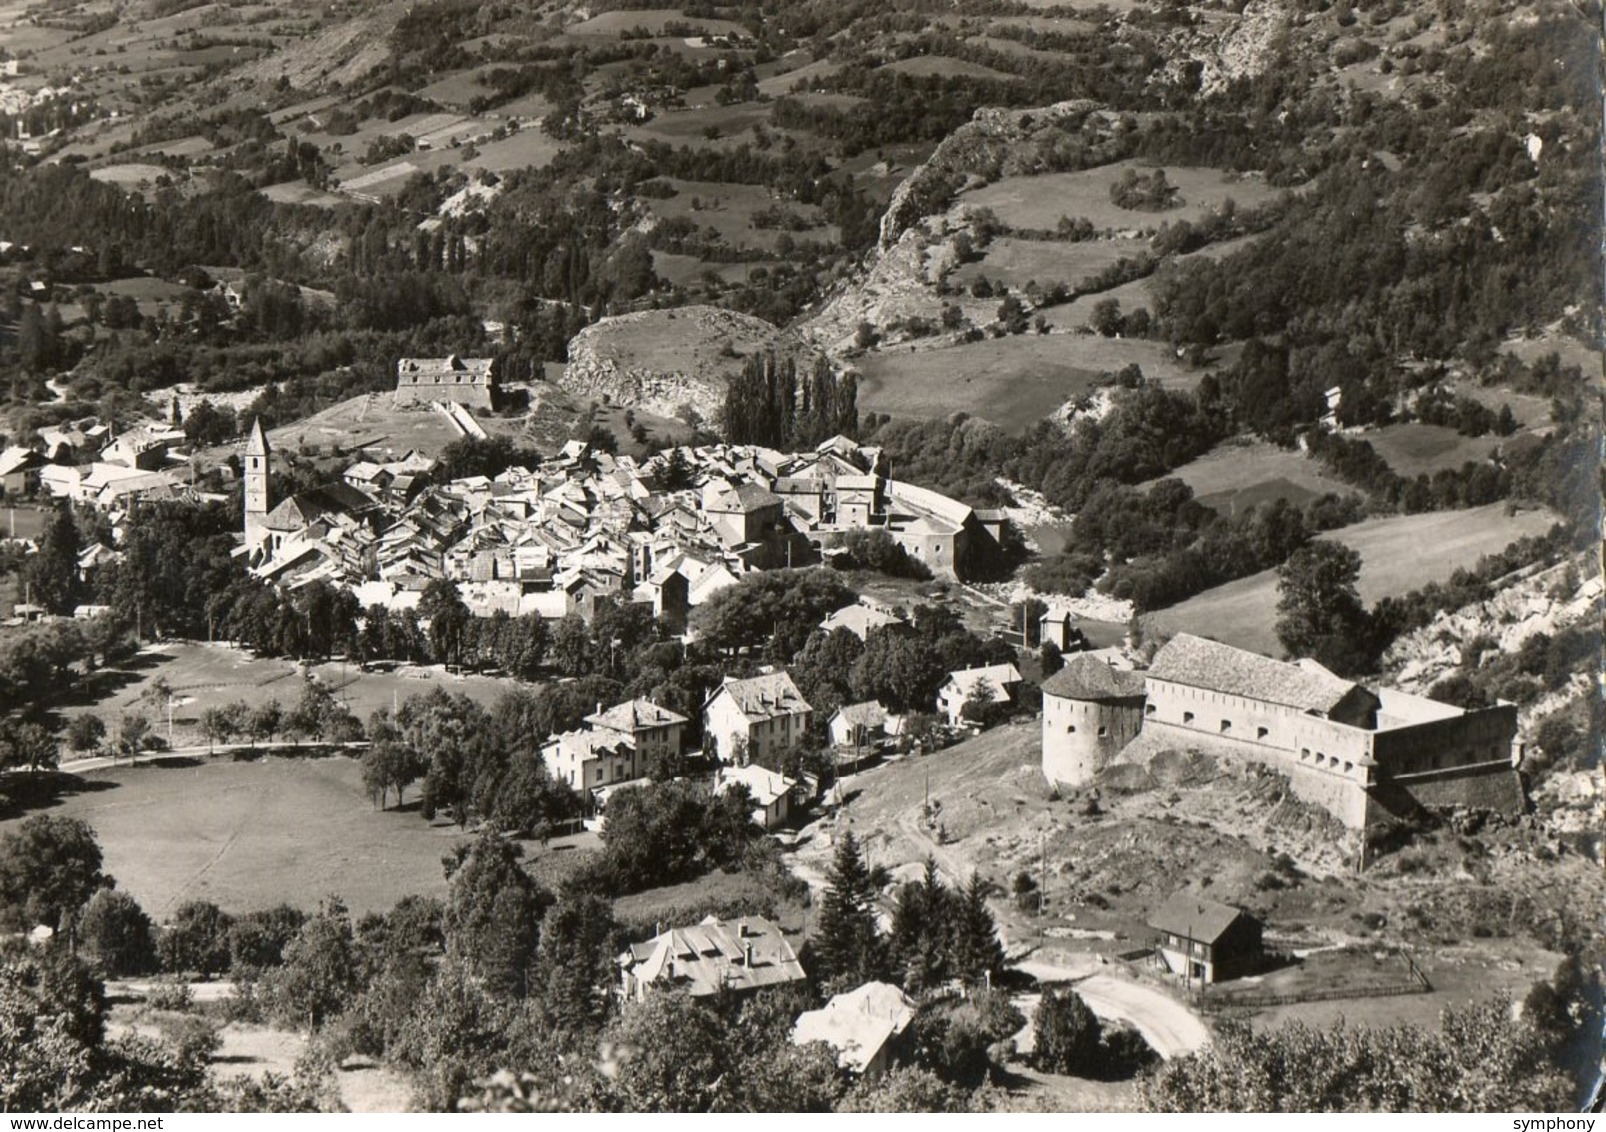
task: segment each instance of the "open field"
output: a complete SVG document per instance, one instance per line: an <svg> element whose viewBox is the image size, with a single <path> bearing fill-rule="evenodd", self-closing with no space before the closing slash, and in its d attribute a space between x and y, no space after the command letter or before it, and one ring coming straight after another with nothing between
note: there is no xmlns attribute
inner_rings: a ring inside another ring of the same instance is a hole
<svg viewBox="0 0 1606 1132"><path fill-rule="evenodd" d="M1361 597L1369 606L1386 596L1399 596L1432 581L1445 581L1456 568L1472 568L1480 557L1500 550L1519 538L1544 533L1557 519L1542 508L1507 514L1503 502L1472 509L1373 519L1322 535L1358 550L1363 560L1358 586ZM1276 570L1268 570L1218 587L1152 615L1156 625L1169 632L1188 632L1216 638L1233 645L1273 655L1282 654L1275 632L1277 589Z"/></svg>
<svg viewBox="0 0 1606 1132"><path fill-rule="evenodd" d="M691 181L670 181L677 189L677 196L647 202L653 212L666 219L685 218L700 229L715 228L728 246L736 248L756 248L773 251L783 232L775 228L760 229L754 226L753 216L769 209L779 209L795 213L815 225L807 230L788 233L793 240L829 242L838 238L836 227L822 223L818 207L785 200L766 187Z"/></svg>
<svg viewBox="0 0 1606 1132"><path fill-rule="evenodd" d="M886 71L920 77L934 76L951 77L955 76L998 81L1019 81L1017 76L982 65L946 56L922 56L890 63L880 69Z"/></svg>
<svg viewBox="0 0 1606 1132"><path fill-rule="evenodd" d="M656 37L665 35L669 24L685 24L694 29L698 35L725 35L742 32L741 25L728 20L689 17L680 9L644 9L606 12L567 27L564 33L574 36L604 36L615 37L643 28Z"/></svg>
<svg viewBox="0 0 1606 1132"><path fill-rule="evenodd" d="M694 256L655 251L651 254L655 272L676 286L688 288L701 286L705 273L711 272L725 283L744 283L754 270L759 268L772 269L778 264L778 260L750 262L720 263L706 261Z"/></svg>
<svg viewBox="0 0 1606 1132"><path fill-rule="evenodd" d="M103 674L105 686L95 703L79 703L62 708L64 717L90 712L98 713L112 730L123 713L136 711L150 717L158 734L167 738L165 714L147 695L156 678L164 679L176 697L173 712L173 746L180 747L206 744L199 720L206 708L242 700L254 708L276 698L288 710L300 697L301 668L288 658L263 659L230 645L172 641L143 649L134 664ZM489 705L513 683L509 678L447 674L440 666L401 667L393 671L362 672L358 665L337 661L311 665L311 671L360 719L399 700L440 687Z"/></svg>
<svg viewBox="0 0 1606 1132"><path fill-rule="evenodd" d="M1148 250L1148 241L1137 239L1112 239L1071 242L1030 240L1001 236L990 243L982 260L964 265L953 274L954 280L968 287L978 276L984 275L992 282L1006 284L1017 291L1034 280L1045 288L1059 281L1075 287L1125 257L1134 258Z"/></svg>
<svg viewBox="0 0 1606 1132"><path fill-rule="evenodd" d="M1262 441L1225 444L1172 472L1171 476L1188 484L1200 502L1224 514L1231 515L1265 501L1282 498L1297 506L1326 493L1355 494L1357 489L1325 474L1314 460L1297 451L1286 450Z"/></svg>
<svg viewBox="0 0 1606 1132"><path fill-rule="evenodd" d="M1253 1024L1257 1030L1273 1028L1295 1020L1311 1026L1327 1026L1342 1020L1354 1021L1362 1008L1368 1023L1374 1026L1413 1024L1434 1026L1442 1009L1489 996L1504 995L1520 1001L1536 981L1551 978L1562 957L1526 941L1487 939L1473 944L1458 944L1414 949L1413 958L1427 974L1432 988L1427 993L1362 1000L1342 999L1297 1003L1267 1008L1254 1015ZM1307 960L1313 970L1302 973L1298 968L1265 976L1261 986L1244 985L1245 993L1279 994L1282 980L1287 979L1290 989L1316 985L1312 978L1325 976L1322 952ZM1355 956L1355 965L1374 964L1381 979L1395 977L1404 965L1394 957L1380 963L1370 954Z"/></svg>
<svg viewBox="0 0 1606 1132"><path fill-rule="evenodd" d="M1536 337L1511 339L1501 344L1501 351L1512 354L1530 365L1552 352L1557 354L1562 366L1578 366L1586 380L1601 381L1604 356L1601 352L1574 338L1557 333L1547 333Z"/></svg>
<svg viewBox="0 0 1606 1132"><path fill-rule="evenodd" d="M355 914L389 909L401 897L415 893L441 895L446 890L440 860L463 836L454 824L425 822L415 811L377 811L365 795L358 762L338 756L315 759L262 758L254 762L190 759L88 772L81 776L86 789L62 799L50 812L85 819L96 831L108 871L157 921L166 920L183 901L203 898L231 911L241 912L285 902L308 909L327 893L339 894Z"/></svg>
<svg viewBox="0 0 1606 1132"><path fill-rule="evenodd" d="M112 184L125 189L137 188L143 185L153 185L159 177L172 176L172 171L160 165L144 163L125 163L106 166L92 170L90 175L93 179ZM183 180L183 175L179 174L178 179Z"/></svg>
<svg viewBox="0 0 1606 1132"><path fill-rule="evenodd" d="M1091 389L1098 376L1136 362L1148 378L1188 388L1197 383L1199 375L1184 368L1163 344L1134 339L1108 339L1090 335L1030 334L935 349L874 351L861 359L860 408L905 417L944 417L963 410L1015 431L1024 429L1078 395Z"/></svg>
<svg viewBox="0 0 1606 1132"><path fill-rule="evenodd" d="M962 206L991 208L1003 223L1016 228L1053 229L1061 217L1086 218L1098 229L1157 229L1162 222L1186 219L1195 223L1230 197L1241 207L1254 207L1276 198L1279 192L1256 179L1234 179L1233 175L1206 168L1164 167L1168 180L1179 189L1183 205L1160 212L1135 211L1117 207L1110 199L1109 190L1128 167L1146 175L1152 168L1134 160L1082 171L1026 177L1008 177L960 196Z"/></svg>
<svg viewBox="0 0 1606 1132"><path fill-rule="evenodd" d="M1463 436L1451 427L1409 422L1367 431L1364 437L1397 474L1410 478L1423 474L1431 475L1441 469L1458 469L1468 461L1481 462L1488 459L1502 441L1491 433L1480 437Z"/></svg>
<svg viewBox="0 0 1606 1132"><path fill-rule="evenodd" d="M766 103L739 103L726 106L710 106L677 110L661 114L643 124L627 126L622 134L631 141L661 141L673 145L694 145L717 144L722 139L729 145L752 141L751 128L756 124L768 125L772 108ZM788 132L776 130L777 135Z"/></svg>
<svg viewBox="0 0 1606 1132"><path fill-rule="evenodd" d="M314 205L321 207L335 207L349 203L349 198L316 189L300 181L292 181L266 187L259 191L268 199L277 203Z"/></svg>
<svg viewBox="0 0 1606 1132"><path fill-rule="evenodd" d="M804 90L808 89L808 84L836 73L839 67L828 60L815 60L778 73L770 77L759 79L758 88L761 93L773 97L777 97L791 92L801 84Z"/></svg>
<svg viewBox="0 0 1606 1132"><path fill-rule="evenodd" d="M37 539L43 532L50 513L47 509L34 507L18 507L8 505L0 507L0 538ZM3 615L10 616L9 610L5 610Z"/></svg>
<svg viewBox="0 0 1606 1132"><path fill-rule="evenodd" d="M391 393L362 394L336 404L312 416L268 432L270 443L280 451L294 451L304 446L315 448L337 445L344 450L360 446L399 457L411 449L435 456L460 435L441 413L427 406L396 406ZM515 435L521 430L521 418L476 414L476 420L492 435Z"/></svg>

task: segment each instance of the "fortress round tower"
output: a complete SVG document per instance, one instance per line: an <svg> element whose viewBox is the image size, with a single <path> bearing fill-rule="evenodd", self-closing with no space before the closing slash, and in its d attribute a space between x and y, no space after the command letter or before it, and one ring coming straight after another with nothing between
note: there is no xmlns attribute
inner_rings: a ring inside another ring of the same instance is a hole
<svg viewBox="0 0 1606 1132"><path fill-rule="evenodd" d="M1115 668L1104 658L1085 654L1068 656L1065 667L1043 684L1042 768L1046 779L1053 785L1078 788L1091 784L1098 771L1137 735L1142 723L1146 684L1141 673Z"/></svg>

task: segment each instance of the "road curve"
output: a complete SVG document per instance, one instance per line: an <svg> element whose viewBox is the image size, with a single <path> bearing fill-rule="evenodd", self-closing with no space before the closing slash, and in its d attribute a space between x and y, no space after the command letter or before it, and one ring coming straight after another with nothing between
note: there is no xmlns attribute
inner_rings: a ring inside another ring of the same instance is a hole
<svg viewBox="0 0 1606 1132"><path fill-rule="evenodd" d="M1184 1005L1156 990L1102 973L1077 982L1075 989L1093 1012L1101 1018L1128 1022L1140 1032L1148 1043L1162 1058L1169 1059L1187 1055L1207 1045L1211 1037L1203 1022Z"/></svg>

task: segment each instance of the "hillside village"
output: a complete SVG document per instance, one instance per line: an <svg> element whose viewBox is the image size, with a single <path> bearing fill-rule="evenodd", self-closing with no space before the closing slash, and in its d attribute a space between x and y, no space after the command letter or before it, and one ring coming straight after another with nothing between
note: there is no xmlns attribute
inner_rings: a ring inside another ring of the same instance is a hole
<svg viewBox="0 0 1606 1132"><path fill-rule="evenodd" d="M1602 689L1599 4L1393 0L986 0L637 2L19 0L0 5L0 1001L0 1108L44 1112L467 1112L1576 1111L1601 1105Z"/></svg>

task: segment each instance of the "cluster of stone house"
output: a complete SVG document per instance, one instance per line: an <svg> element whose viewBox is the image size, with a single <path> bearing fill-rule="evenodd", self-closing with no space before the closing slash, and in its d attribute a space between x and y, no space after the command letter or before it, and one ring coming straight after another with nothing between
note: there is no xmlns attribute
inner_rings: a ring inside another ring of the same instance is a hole
<svg viewBox="0 0 1606 1132"><path fill-rule="evenodd" d="M937 573L954 576L970 555L987 553L1002 537L1003 518L890 479L880 452L838 437L809 452L784 454L757 447L721 445L683 449L639 462L571 443L536 469L511 468L495 478L473 477L430 484L430 464L412 458L394 463L358 462L338 482L276 502L267 497L273 455L264 431L254 424L245 449L245 552L260 577L293 587L320 578L355 589L363 603L407 608L435 578L453 579L473 613L590 617L598 600L647 603L670 625L683 625L689 610L749 571L817 563L843 532L882 529ZM891 618L867 611L853 628L861 633ZM656 489L671 470L685 485L669 491Z"/></svg>
<svg viewBox="0 0 1606 1132"><path fill-rule="evenodd" d="M112 516L115 530L118 519L140 500L194 498L195 494L188 486L188 470L178 452L187 442L182 430L155 426L118 435L106 425L86 421L81 425L41 429L38 442L29 446L12 446L0 452L0 495L11 498L45 494L95 506Z"/></svg>
<svg viewBox="0 0 1606 1132"><path fill-rule="evenodd" d="M1163 645L1145 672L1120 671L1101 656L1079 653L1043 685L1043 771L1050 781L1073 788L1086 785L1139 734L1168 743L1262 763L1287 776L1294 795L1331 813L1350 829L1361 829L1420 809L1456 806L1520 813L1525 801L1516 768L1521 758L1514 704L1469 710L1388 688L1371 688L1338 676L1312 660L1281 661L1185 633Z"/></svg>

